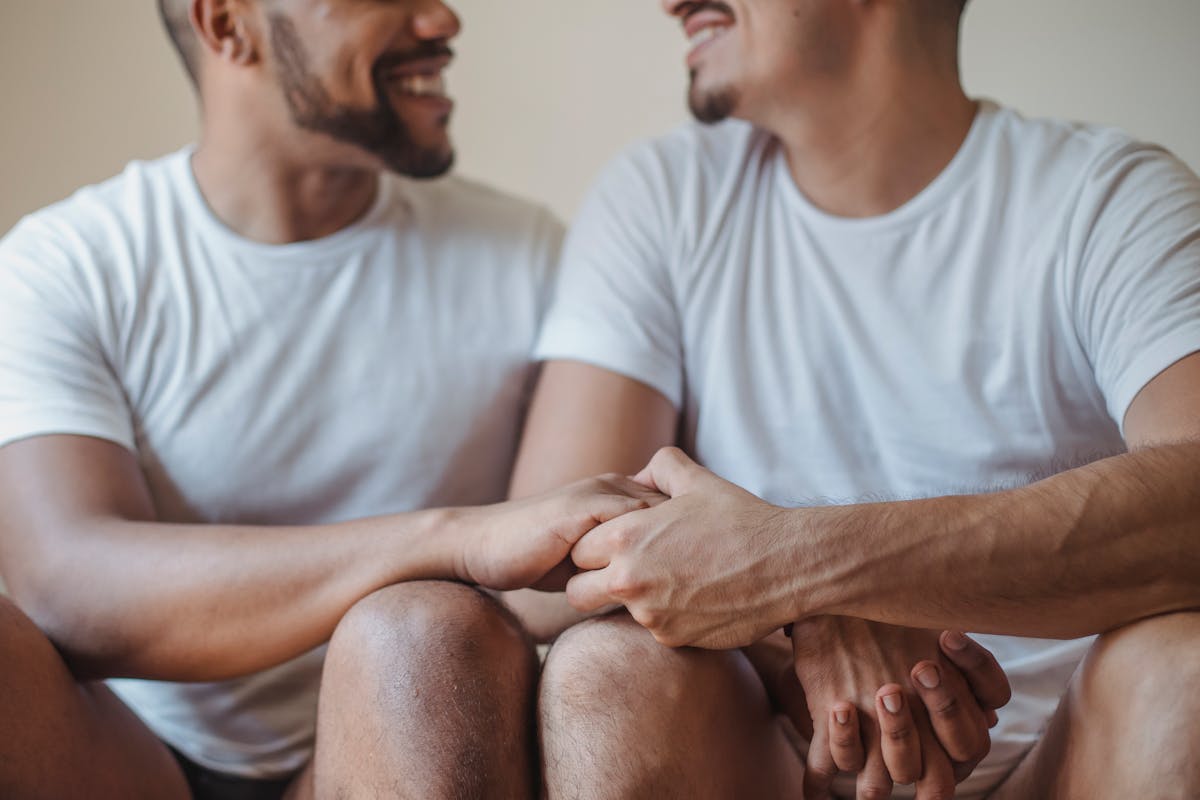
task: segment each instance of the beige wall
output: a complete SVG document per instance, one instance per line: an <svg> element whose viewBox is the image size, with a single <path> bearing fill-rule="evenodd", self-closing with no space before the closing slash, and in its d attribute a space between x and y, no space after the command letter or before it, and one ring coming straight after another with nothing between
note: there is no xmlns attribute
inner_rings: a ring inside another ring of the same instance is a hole
<svg viewBox="0 0 1200 800"><path fill-rule="evenodd" d="M676 26L662 15L655 0L509 0L458 0L466 24L451 82L461 106L456 122L463 171L549 203L564 216L571 214L586 184L611 153L631 139L661 131L683 119L683 43ZM21 214L63 196L78 185L111 176L128 158L160 155L190 139L194 122L190 92L158 28L151 0L0 0L0 97L4 102L0 133L0 231L6 230ZM1025 110L1117 124L1168 146L1200 168L1200 0L972 0L967 20L964 71L970 91L1004 100Z"/></svg>

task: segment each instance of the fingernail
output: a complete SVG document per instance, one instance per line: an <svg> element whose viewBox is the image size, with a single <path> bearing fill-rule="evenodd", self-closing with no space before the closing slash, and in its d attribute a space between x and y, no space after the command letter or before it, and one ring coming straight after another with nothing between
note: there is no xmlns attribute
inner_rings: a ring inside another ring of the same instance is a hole
<svg viewBox="0 0 1200 800"><path fill-rule="evenodd" d="M920 671L916 676L919 683L926 689L936 689L940 683L940 675L938 669L933 666L929 666Z"/></svg>
<svg viewBox="0 0 1200 800"><path fill-rule="evenodd" d="M887 711L893 714L897 714L901 711L902 705L902 697L898 694L889 694L882 698L885 707Z"/></svg>
<svg viewBox="0 0 1200 800"><path fill-rule="evenodd" d="M950 650L960 651L965 649L968 644L968 640L962 633L955 631L951 631L946 635L945 640L946 645Z"/></svg>
<svg viewBox="0 0 1200 800"><path fill-rule="evenodd" d="M849 715L848 711L843 709L839 709L834 712L835 719L839 725L845 725L848 723Z"/></svg>

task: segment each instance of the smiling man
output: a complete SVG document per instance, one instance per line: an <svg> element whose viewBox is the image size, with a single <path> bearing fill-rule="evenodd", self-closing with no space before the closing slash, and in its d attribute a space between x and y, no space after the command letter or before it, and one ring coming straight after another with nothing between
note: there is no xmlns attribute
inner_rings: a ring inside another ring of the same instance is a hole
<svg viewBox="0 0 1200 800"><path fill-rule="evenodd" d="M567 557L572 542L598 522L645 505L651 493L625 479L594 480L520 503L502 505L532 372L530 356L560 240L559 225L544 211L456 178L442 178L453 159L443 78L459 23L453 12L437 0L161 0L161 12L199 90L204 128L198 145L155 162L131 164L121 176L26 218L0 244L0 564L16 604L0 598L0 796L7 798L129 798L529 797L537 784L532 721L536 660L530 643L509 612L467 583L503 590L535 584Z"/></svg>
<svg viewBox="0 0 1200 800"><path fill-rule="evenodd" d="M550 797L798 797L801 761L784 743L771 710L788 711L807 734L806 796L879 798L914 780L918 798L962 797L1179 798L1200 796L1200 579L1200 180L1173 156L1113 130L1034 119L965 95L957 71L961 0L663 0L689 38L690 106L701 122L632 148L607 169L586 202L566 246L556 302L539 339L544 368L518 464L515 485L525 492L599 470L636 471L668 444L639 477L674 499L595 529L576 546L569 596L580 611L623 604L633 616L609 616L570 628L549 653L539 699ZM928 631L979 630L1008 673L1014 695L987 744L983 721L1005 697L992 689L962 694L962 675L947 659L965 640ZM547 634L571 621L522 595L512 604ZM780 627L796 621L789 652L800 686L779 679Z"/></svg>

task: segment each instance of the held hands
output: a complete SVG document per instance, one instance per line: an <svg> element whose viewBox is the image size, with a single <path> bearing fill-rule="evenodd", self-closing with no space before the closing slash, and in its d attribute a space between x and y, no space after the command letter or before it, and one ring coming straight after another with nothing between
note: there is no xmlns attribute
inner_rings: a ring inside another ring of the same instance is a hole
<svg viewBox="0 0 1200 800"><path fill-rule="evenodd" d="M966 778L990 749L989 727L1011 695L1007 679L992 655L965 637L900 628L841 617L810 617L796 624L793 635L795 684L776 680L773 694L786 710L802 699L812 716L813 735L806 778L806 797L825 798L838 772L858 773L859 797L888 796L893 783L917 783L919 799L952 796L955 783ZM581 612L613 604L622 605L664 645L729 649L759 642L784 624L807 614L796 602L802 595L802 567L788 556L789 514L701 468L675 447L660 451L634 480L671 498L601 524L582 537L570 555L582 572L567 583L568 600Z"/></svg>
<svg viewBox="0 0 1200 800"><path fill-rule="evenodd" d="M665 499L659 493L624 476L606 475L581 481L548 493L505 503L455 511L465 533L459 552L457 573L463 580L500 591L530 587L550 591L561 591L572 571L568 555L581 537L595 527L631 512L648 509Z"/></svg>
<svg viewBox="0 0 1200 800"><path fill-rule="evenodd" d="M990 653L962 635L908 629L840 617L815 617L797 624L793 631L794 667L811 715L813 732L805 778L805 797L828 798L832 782L839 772L857 773L858 797L889 797L893 783L917 783L917 799L951 797L955 784L968 776L991 748L988 728L996 722L995 709L1005 704L1011 695L1007 679Z"/></svg>
<svg viewBox="0 0 1200 800"><path fill-rule="evenodd" d="M779 553L785 552L782 525L787 512L765 502L694 463L678 448L665 448L634 480L671 498L669 502L601 524L581 539L570 555L582 571L567 583L568 600L579 611L588 612L611 604L622 605L664 645L726 649L749 645L798 616L794 608L796 572Z"/></svg>

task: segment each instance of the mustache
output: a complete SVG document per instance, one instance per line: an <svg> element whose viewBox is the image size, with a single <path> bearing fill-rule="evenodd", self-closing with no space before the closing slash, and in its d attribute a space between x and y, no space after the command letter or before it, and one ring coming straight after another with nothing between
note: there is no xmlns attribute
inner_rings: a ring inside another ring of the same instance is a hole
<svg viewBox="0 0 1200 800"><path fill-rule="evenodd" d="M455 54L445 41L426 41L409 50L392 52L385 54L376 61L373 70L376 76L382 75L397 67L403 66L411 62L443 57L453 58Z"/></svg>

